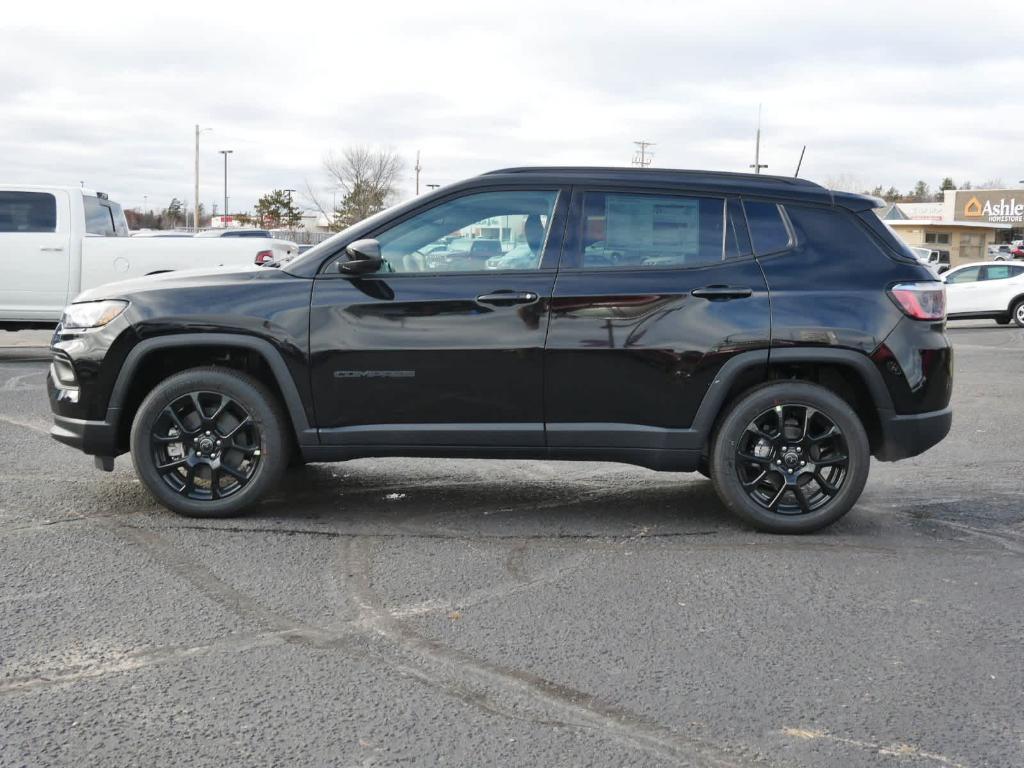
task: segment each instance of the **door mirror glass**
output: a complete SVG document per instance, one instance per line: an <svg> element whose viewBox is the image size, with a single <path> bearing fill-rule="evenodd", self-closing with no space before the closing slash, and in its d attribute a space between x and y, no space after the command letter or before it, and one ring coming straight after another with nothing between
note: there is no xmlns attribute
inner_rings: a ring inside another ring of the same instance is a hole
<svg viewBox="0 0 1024 768"><path fill-rule="evenodd" d="M379 242L374 239L362 239L354 242L346 247L345 252L347 260L338 261L338 269L340 273L355 274L366 274L378 271L382 264L381 251Z"/></svg>

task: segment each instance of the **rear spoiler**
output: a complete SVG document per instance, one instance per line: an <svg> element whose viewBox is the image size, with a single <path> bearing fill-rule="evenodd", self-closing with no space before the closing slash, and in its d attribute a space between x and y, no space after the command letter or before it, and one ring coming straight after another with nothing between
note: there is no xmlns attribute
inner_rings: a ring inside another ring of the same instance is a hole
<svg viewBox="0 0 1024 768"><path fill-rule="evenodd" d="M847 209L857 213L883 207L886 203L880 198L869 195L852 193L832 190L830 192L833 199L833 204Z"/></svg>

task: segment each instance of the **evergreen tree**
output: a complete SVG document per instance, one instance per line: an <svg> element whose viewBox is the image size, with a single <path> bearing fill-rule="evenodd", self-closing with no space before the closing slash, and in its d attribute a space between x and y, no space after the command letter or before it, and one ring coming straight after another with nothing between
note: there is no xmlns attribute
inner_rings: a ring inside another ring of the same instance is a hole
<svg viewBox="0 0 1024 768"><path fill-rule="evenodd" d="M276 189L258 199L255 208L255 218L263 227L272 228L282 228L291 229L298 225L302 218L302 213L293 203L288 193L280 189Z"/></svg>

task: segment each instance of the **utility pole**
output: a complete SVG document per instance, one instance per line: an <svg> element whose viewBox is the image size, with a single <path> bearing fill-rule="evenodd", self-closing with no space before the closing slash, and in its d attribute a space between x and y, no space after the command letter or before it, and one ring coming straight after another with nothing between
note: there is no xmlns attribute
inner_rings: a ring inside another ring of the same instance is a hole
<svg viewBox="0 0 1024 768"><path fill-rule="evenodd" d="M760 174L761 168L768 168L768 166L759 162L759 152L761 129L761 104L759 104L755 148L755 163L749 166L750 167L755 169L755 174Z"/></svg>
<svg viewBox="0 0 1024 768"><path fill-rule="evenodd" d="M201 129L197 123L195 126L195 145L194 168L194 203L193 226L193 231L197 232L199 227L199 204L199 141L200 133L213 130L209 128Z"/></svg>
<svg viewBox="0 0 1024 768"><path fill-rule="evenodd" d="M646 148L656 145L652 142L646 141L635 141L633 142L638 148L633 155L632 165L641 168L650 166L652 161L653 153L648 153Z"/></svg>
<svg viewBox="0 0 1024 768"><path fill-rule="evenodd" d="M420 192L420 174L421 170L420 157L420 150L417 150L416 163L414 168L415 172L415 194L418 196Z"/></svg>
<svg viewBox="0 0 1024 768"><path fill-rule="evenodd" d="M144 202L143 213L146 214L148 213L148 195L144 195Z"/></svg>
<svg viewBox="0 0 1024 768"><path fill-rule="evenodd" d="M233 150L218 150L224 157L224 199L223 216L228 217L229 213L228 200L229 202L228 191L228 155L233 153Z"/></svg>

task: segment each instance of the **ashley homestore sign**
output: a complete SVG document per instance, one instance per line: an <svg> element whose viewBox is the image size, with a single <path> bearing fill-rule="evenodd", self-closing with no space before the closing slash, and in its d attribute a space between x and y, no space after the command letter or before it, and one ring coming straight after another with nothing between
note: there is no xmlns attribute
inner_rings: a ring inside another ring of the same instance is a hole
<svg viewBox="0 0 1024 768"><path fill-rule="evenodd" d="M1024 223L1024 190L1009 192L1004 189L994 191L960 191L956 192L955 218L959 220L998 223Z"/></svg>

